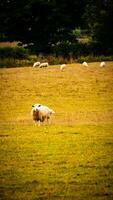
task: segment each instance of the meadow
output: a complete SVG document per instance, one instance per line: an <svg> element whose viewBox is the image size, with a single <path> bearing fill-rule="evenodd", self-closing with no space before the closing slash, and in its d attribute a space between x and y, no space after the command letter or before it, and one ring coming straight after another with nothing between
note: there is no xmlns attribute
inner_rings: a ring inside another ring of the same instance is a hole
<svg viewBox="0 0 113 200"><path fill-rule="evenodd" d="M107 62L106 68L99 68L99 62L89 63L89 67L83 67L80 63L68 64L64 71L60 71L58 65L51 65L47 68L37 68L33 69L32 67L2 68L0 70L0 157L0 199L3 200L57 200L112 200L113 198L113 62ZM35 125L32 119L31 114L32 105L36 103L42 103L52 108L55 112L51 119L51 123L40 126Z"/></svg>

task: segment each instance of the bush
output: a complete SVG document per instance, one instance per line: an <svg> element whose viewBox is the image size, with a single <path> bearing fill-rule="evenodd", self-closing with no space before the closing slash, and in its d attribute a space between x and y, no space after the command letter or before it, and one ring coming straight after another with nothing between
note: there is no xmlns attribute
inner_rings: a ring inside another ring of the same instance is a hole
<svg viewBox="0 0 113 200"><path fill-rule="evenodd" d="M23 47L0 47L0 66L3 67L8 67L27 66L32 66L34 62L38 61L43 62L47 62L51 65L54 65L66 63L73 63L77 62L81 63L84 61L88 62L105 61L112 61L113 59L113 55L108 56L108 55L101 54L101 46L96 43L85 44L76 42L76 43L71 44L67 42L63 43L60 43L53 47L52 52L52 54L45 54L33 55L30 54L29 50Z"/></svg>
<svg viewBox="0 0 113 200"><path fill-rule="evenodd" d="M29 55L29 51L23 47L0 47L0 58L4 59L2 58L7 58L22 59L27 59Z"/></svg>
<svg viewBox="0 0 113 200"><path fill-rule="evenodd" d="M95 62L108 61L112 61L113 60L113 56L103 56L105 55L95 56L89 55L87 56L82 56L78 57L77 62L81 63L85 61L88 62Z"/></svg>
<svg viewBox="0 0 113 200"><path fill-rule="evenodd" d="M72 57L76 58L82 55L87 56L91 51L91 50L88 44L84 43L81 43L78 42L74 43L63 43L57 44L55 47L54 45L53 52L56 56L60 56L63 55L61 56L66 57L68 58L72 56Z"/></svg>

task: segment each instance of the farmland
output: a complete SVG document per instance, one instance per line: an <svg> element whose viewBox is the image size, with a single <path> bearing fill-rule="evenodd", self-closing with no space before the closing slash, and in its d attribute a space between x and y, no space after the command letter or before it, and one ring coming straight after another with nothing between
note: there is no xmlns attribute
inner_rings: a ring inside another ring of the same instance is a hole
<svg viewBox="0 0 113 200"><path fill-rule="evenodd" d="M107 62L106 68L100 68L98 62L90 63L88 67L84 67L80 64L69 64L64 71L60 71L58 65L50 66L47 68L34 68L30 67L12 68L6 68L0 69L0 118L0 164L1 168L0 173L0 196L2 200L44 200L46 199L71 200L75 199L80 200L86 199L93 200L109 200L113 199L113 124L113 62ZM51 117L51 124L45 124L40 127L34 124L30 113L33 103L41 103L46 105L55 110L55 114Z"/></svg>

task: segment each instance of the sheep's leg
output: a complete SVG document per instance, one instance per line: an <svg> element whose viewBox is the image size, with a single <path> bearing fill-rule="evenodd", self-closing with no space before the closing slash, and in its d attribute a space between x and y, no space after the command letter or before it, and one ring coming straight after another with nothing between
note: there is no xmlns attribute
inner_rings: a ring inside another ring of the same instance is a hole
<svg viewBox="0 0 113 200"><path fill-rule="evenodd" d="M38 126L36 125L40 126L41 124L40 120L38 121L35 120L34 123L35 126Z"/></svg>
<svg viewBox="0 0 113 200"><path fill-rule="evenodd" d="M51 125L50 124L50 117L47 117L47 124Z"/></svg>
<svg viewBox="0 0 113 200"><path fill-rule="evenodd" d="M34 123L35 127L37 125L37 121L35 119Z"/></svg>
<svg viewBox="0 0 113 200"><path fill-rule="evenodd" d="M41 121L39 120L37 124L38 124L38 127L42 126L41 125Z"/></svg>

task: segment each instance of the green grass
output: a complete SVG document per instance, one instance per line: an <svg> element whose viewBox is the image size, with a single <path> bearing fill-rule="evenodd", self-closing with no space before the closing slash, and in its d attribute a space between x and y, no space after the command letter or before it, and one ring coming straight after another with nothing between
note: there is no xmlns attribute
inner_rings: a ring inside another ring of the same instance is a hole
<svg viewBox="0 0 113 200"><path fill-rule="evenodd" d="M0 69L0 89L1 93L0 98L0 171L0 200L43 200L47 199L56 200L83 200L87 199L92 200L113 200L113 111L113 62L108 62L106 68L100 68L98 63L90 63L88 69L79 64L70 64L62 73L59 69L59 66L50 66L44 69L34 69L30 67L18 68ZM31 107L33 103L42 103L47 105L54 109L56 113L52 118L50 126L46 124L39 127L34 124L30 115Z"/></svg>

